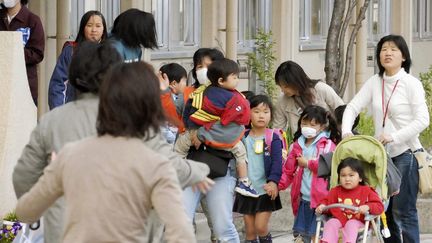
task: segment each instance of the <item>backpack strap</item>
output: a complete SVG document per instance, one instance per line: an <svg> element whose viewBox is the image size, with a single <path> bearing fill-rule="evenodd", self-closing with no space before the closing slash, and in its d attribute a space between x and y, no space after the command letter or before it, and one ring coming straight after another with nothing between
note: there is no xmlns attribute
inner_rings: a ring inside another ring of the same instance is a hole
<svg viewBox="0 0 432 243"><path fill-rule="evenodd" d="M267 146L268 146L270 150L271 148L271 144L273 140L274 129L266 128L265 133L265 142Z"/></svg>

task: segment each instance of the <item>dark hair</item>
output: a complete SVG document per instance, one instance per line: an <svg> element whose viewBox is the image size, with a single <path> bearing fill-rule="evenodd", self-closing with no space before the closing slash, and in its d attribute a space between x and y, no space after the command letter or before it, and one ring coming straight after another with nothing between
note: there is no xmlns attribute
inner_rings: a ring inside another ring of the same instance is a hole
<svg viewBox="0 0 432 243"><path fill-rule="evenodd" d="M122 13L115 19L111 32L115 38L122 40L126 46L133 48L138 48L142 45L144 48L148 48L153 49L158 47L156 39L157 34L156 30L154 17L151 13L145 12L134 8L126 10Z"/></svg>
<svg viewBox="0 0 432 243"><path fill-rule="evenodd" d="M319 80L313 80L309 78L303 69L300 65L292 61L286 61L281 64L277 69L275 75L275 80L276 84L280 86L283 84L287 85L292 88L299 92L299 97L303 100L306 105L310 105L313 103L315 96L314 98L313 90L315 86Z"/></svg>
<svg viewBox="0 0 432 243"><path fill-rule="evenodd" d="M165 73L168 77L170 83L174 81L176 81L178 84L182 78L187 78L187 73L185 69L179 64L175 63L170 63L162 66L159 70L160 72Z"/></svg>
<svg viewBox="0 0 432 243"><path fill-rule="evenodd" d="M254 95L256 94L252 91L241 91L242 95L244 95L246 99L250 102L252 97L256 96Z"/></svg>
<svg viewBox="0 0 432 243"><path fill-rule="evenodd" d="M156 133L159 133L159 127L163 124L165 119L162 108L161 102L159 97L160 91L158 79L155 74L153 68L150 64L143 62L135 62L133 63L122 63L115 66L112 70L110 77L105 81L101 87L99 109L97 120L97 132L99 136L107 134L114 136L136 137L141 138L149 136L150 129Z"/></svg>
<svg viewBox="0 0 432 243"><path fill-rule="evenodd" d="M77 47L73 54L68 73L68 78L70 83L78 92L83 93L91 92L92 93L98 93L100 85L108 72L113 65L122 61L122 59L114 48L108 44L99 44L88 41L84 41L81 45Z"/></svg>
<svg viewBox="0 0 432 243"><path fill-rule="evenodd" d="M211 61L220 60L224 58L224 56L222 52L215 48L200 48L194 53L193 58L193 69L191 70L192 74L193 79L194 77L195 83L192 85L196 87L196 88L200 86L198 79L197 81L196 69L198 65L202 64L203 59L206 57L210 58Z"/></svg>
<svg viewBox="0 0 432 243"><path fill-rule="evenodd" d="M298 121L298 126L297 130L294 135L294 140L296 140L302 135L301 130L301 121L303 120L307 120L309 121L314 120L319 124L327 126L327 127L330 132L330 138L334 143L338 143L339 142L341 138L339 130L337 129L337 125L335 120L330 112L325 110L323 107L315 105L308 105L304 110L300 116L299 120Z"/></svg>
<svg viewBox="0 0 432 243"><path fill-rule="evenodd" d="M363 180L358 184L365 185L368 183L368 180L363 169L363 167L360 161L356 159L349 157L341 161L337 168L338 178L338 182L340 179L340 172L343 168L350 167L351 169L359 174L359 177Z"/></svg>
<svg viewBox="0 0 432 243"><path fill-rule="evenodd" d="M383 76L385 69L382 65L380 61L380 53L382 49L383 44L386 42L393 42L398 48L400 50L405 61L402 62L402 68L408 73L409 73L412 62L410 55L409 49L407 44L403 37L399 35L388 35L381 38L377 45L376 53L376 57L377 63L379 70L379 76Z"/></svg>
<svg viewBox="0 0 432 243"><path fill-rule="evenodd" d="M218 80L222 77L222 81L226 81L229 75L234 74L239 74L239 67L237 63L230 59L224 58L220 60L216 60L209 65L207 73L207 76L213 86L219 86Z"/></svg>
<svg viewBox="0 0 432 243"><path fill-rule="evenodd" d="M271 99L266 95L254 95L256 96L252 96L249 101L250 103L250 109L252 109L260 105L261 104L263 104L269 107L271 116L272 119L273 115L273 105Z"/></svg>
<svg viewBox="0 0 432 243"><path fill-rule="evenodd" d="M337 124L342 124L343 115L346 108L346 105L341 105L337 107L334 112ZM356 130L354 129L358 126L360 119L360 113L355 119L354 123L351 130Z"/></svg>
<svg viewBox="0 0 432 243"><path fill-rule="evenodd" d="M20 3L23 5L27 5L28 4L28 0L20 0Z"/></svg>
<svg viewBox="0 0 432 243"><path fill-rule="evenodd" d="M75 42L78 44L86 40L84 32L85 27L92 16L99 16L102 20L103 28L104 28L101 40L105 40L107 37L107 27L105 19L102 13L98 11L94 10L92 10L87 12L81 17L79 29Z"/></svg>

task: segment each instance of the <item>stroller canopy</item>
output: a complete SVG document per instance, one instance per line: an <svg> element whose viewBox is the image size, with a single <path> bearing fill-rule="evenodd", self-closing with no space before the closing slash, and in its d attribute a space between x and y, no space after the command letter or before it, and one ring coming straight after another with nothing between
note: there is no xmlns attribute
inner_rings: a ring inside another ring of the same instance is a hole
<svg viewBox="0 0 432 243"><path fill-rule="evenodd" d="M341 141L337 146L334 152L332 159L330 182L330 186L331 188L338 185L338 180L337 167L343 159L350 157L361 161L368 181L368 185L374 188L383 199L387 199L387 186L385 181L387 169L387 155L385 149L381 143L373 137L364 135L356 135Z"/></svg>

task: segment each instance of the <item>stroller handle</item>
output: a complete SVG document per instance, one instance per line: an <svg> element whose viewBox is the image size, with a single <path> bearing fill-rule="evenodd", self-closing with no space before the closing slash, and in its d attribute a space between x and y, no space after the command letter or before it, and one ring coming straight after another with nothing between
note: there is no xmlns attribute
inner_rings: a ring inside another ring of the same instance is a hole
<svg viewBox="0 0 432 243"><path fill-rule="evenodd" d="M328 209L335 208L341 208L348 209L354 211L358 211L359 209L359 207L357 207L349 205L338 203L334 204L331 204L324 207L322 211L327 211Z"/></svg>

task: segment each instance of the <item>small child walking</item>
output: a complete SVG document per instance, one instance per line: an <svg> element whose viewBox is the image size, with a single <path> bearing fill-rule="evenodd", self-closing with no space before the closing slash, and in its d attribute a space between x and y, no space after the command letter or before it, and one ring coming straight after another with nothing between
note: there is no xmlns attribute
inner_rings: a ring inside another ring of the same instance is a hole
<svg viewBox="0 0 432 243"><path fill-rule="evenodd" d="M328 183L325 179L317 177L318 163L320 155L334 151L337 142L341 139L335 121L330 112L319 106L312 105L306 107L300 116L298 123L298 128L294 135L294 142L286 163L283 168L282 175L279 185L279 190L284 190L292 184L291 193L291 200L293 212L295 216L295 221L293 227L294 235L297 241L309 242L315 233L316 225L315 209L318 204L328 193L327 187Z"/></svg>
<svg viewBox="0 0 432 243"><path fill-rule="evenodd" d="M259 196L258 198L246 197L237 193L232 211L243 214L246 233L246 242L251 243L268 243L273 241L269 230L268 225L272 212L282 208L277 186L281 177L282 161L282 142L278 135L274 133L270 144L266 144L265 137L267 131L272 129L267 128L271 120L272 108L272 104L269 98L264 95L257 95L250 98L251 118L251 130L246 131L243 141L246 147L248 162L248 167L247 167L249 178L254 186Z"/></svg>
<svg viewBox="0 0 432 243"><path fill-rule="evenodd" d="M338 231L342 228L343 243L356 242L358 231L358 229L364 226L364 214L367 212L374 215L380 215L384 210L384 206L379 196L374 189L366 185L367 183L367 179L360 161L352 158L347 158L340 163L337 169L338 176L340 185L335 187L330 190L328 196L323 199L320 205L316 208L316 212L320 214L323 213L323 209L326 205L337 203L341 203L357 207L360 209L355 212L349 210L338 208L333 208L324 213L327 213L333 217L325 223L323 233L322 242L331 243L337 243L339 236Z"/></svg>
<svg viewBox="0 0 432 243"><path fill-rule="evenodd" d="M240 92L237 91L239 68L237 63L229 59L225 59L215 61L209 65L207 75L208 79L212 83L208 86L201 86L192 93L190 100L186 105L183 115L183 119L187 129L185 133L180 134L175 144L175 151L181 155L186 157L191 146L199 147L201 143L213 148L226 150L232 152L237 162L237 171L239 178L239 183L235 191L245 196L254 197L258 197L256 190L253 188L247 174L246 151L241 139L245 130L244 126L250 123L250 112L249 103ZM214 130L216 135L204 136L197 135L197 129Z"/></svg>

